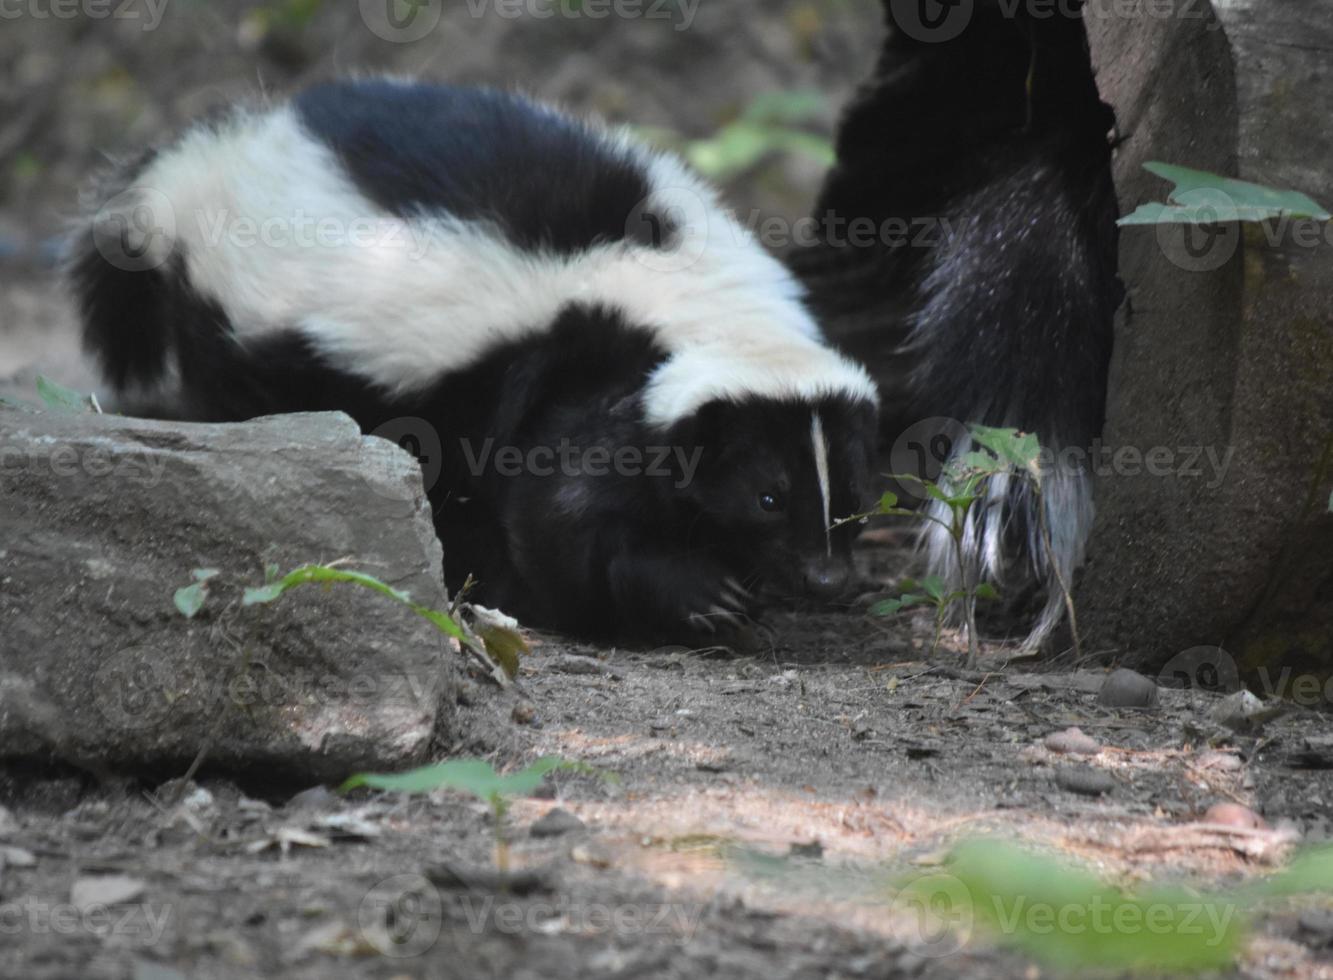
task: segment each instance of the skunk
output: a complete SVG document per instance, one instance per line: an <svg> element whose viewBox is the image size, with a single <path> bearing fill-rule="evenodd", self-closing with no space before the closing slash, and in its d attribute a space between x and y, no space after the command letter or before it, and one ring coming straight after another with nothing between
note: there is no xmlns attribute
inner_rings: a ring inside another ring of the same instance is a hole
<svg viewBox="0 0 1333 980"><path fill-rule="evenodd" d="M1071 588L1093 521L1093 451L1103 425L1115 314L1124 294L1117 276L1117 204L1110 170L1115 114L1098 96L1079 4L1031 13L996 0L980 0L949 10L947 23L925 23L922 5L884 0L889 33L873 76L844 111L837 139L838 160L820 194L816 213L880 227L910 228L912 234L852 249L828 236L790 259L808 288L812 307L832 338L868 365L882 387L882 442L895 448L892 468L917 470L923 446L936 448L927 477L971 449L966 422L1035 432L1046 453L1041 499L1046 533L1029 482L1008 476L993 479L969 516L964 551L970 574L994 580L1030 622L1026 645L1039 646L1062 622L1065 586ZM960 575L950 535L941 525L927 522L922 537L931 572L956 583ZM948 522L948 505L927 500L926 513Z"/></svg>
<svg viewBox="0 0 1333 980"><path fill-rule="evenodd" d="M277 106L221 113L111 175L77 230L69 262L89 349L122 407L195 420L229 421L282 412L343 410L367 432L393 433L434 459L422 460L451 589L475 579L475 601L507 610L529 624L590 637L691 639L736 628L774 597L836 597L848 585L852 525L833 526L863 508L876 434L877 390L865 370L826 344L790 271L763 251L678 159L644 149L626 135L500 91L375 79L322 83Z"/></svg>

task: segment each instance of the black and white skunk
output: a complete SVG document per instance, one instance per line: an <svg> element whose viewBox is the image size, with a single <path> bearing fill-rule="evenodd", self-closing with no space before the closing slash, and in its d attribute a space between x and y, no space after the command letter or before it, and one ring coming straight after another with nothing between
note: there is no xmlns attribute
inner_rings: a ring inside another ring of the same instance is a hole
<svg viewBox="0 0 1333 980"><path fill-rule="evenodd" d="M507 610L528 623L590 636L685 637L731 625L774 596L834 596L848 583L851 528L830 526L863 506L874 446L877 392L866 371L825 344L794 278L719 207L713 192L672 157L649 152L626 137L508 93L384 80L321 84L276 107L222 114L118 172L97 194L97 215L82 224L70 261L86 338L120 404L196 420L228 421L292 411L344 409L369 433L424 419L441 449L429 489L451 588L474 575L477 601Z"/></svg>
<svg viewBox="0 0 1333 980"><path fill-rule="evenodd" d="M1039 645L1060 623L1064 610L1062 586L1072 584L1092 523L1093 450L1103 425L1114 316L1124 294L1116 274L1117 204L1110 172L1114 115L1097 94L1079 2L1039 12L993 0L944 7L946 21L925 23L925 5L884 0L889 33L873 76L845 111L838 134L838 162L826 179L816 213L883 227L907 227L911 234L856 248L829 237L791 257L809 290L813 307L832 338L869 366L882 385L882 442L906 450L945 446L943 455L958 456L969 449L964 422L1016 428L1035 433L1057 463L1044 473L1043 501L1052 547L1044 547L1031 486L1019 479L994 479L966 530L965 556L1009 598L1036 606L1026 642ZM932 571L956 582L959 572L949 536L937 524L927 524L924 544ZM916 469L917 455L894 452L895 469ZM947 520L946 506L929 500L925 506Z"/></svg>

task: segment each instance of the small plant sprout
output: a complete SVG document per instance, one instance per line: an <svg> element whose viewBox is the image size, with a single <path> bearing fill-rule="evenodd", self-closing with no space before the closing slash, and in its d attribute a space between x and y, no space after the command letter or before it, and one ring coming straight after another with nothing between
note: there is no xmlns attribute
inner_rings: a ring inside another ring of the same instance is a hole
<svg viewBox="0 0 1333 980"><path fill-rule="evenodd" d="M937 482L912 474L887 474L892 479L921 486L928 497L947 506L948 520L929 512L900 506L896 494L884 493L876 510L839 521L835 526L880 515L895 515L936 523L948 531L960 580L951 584L938 575L903 583L904 595L877 603L870 609L876 615L892 615L912 606L929 605L935 608L935 627L930 656L935 656L945 620L952 609L961 603L968 642L967 668L975 669L979 657L975 612L977 599L998 600L999 594L993 584L980 581L980 570L976 556L969 557L964 544L970 515L976 503L984 498L988 481L1002 474L1030 480L1036 495L1043 547L1050 551L1050 536L1041 499L1040 445L1035 436L1012 429L993 428L974 424L969 427L973 441L978 447L951 461ZM1067 585L1056 570L1057 579L1065 597L1067 611L1074 626L1074 612Z"/></svg>
<svg viewBox="0 0 1333 980"><path fill-rule="evenodd" d="M345 793L360 787L403 793L427 793L444 788L471 793L488 804L492 809L497 869L504 875L509 872L509 852L506 822L511 798L529 795L536 790L547 773L559 770L571 770L583 773L603 774L584 763L548 756L540 758L523 770L511 774L499 775L487 761L476 759L457 759L419 768L398 774L357 774L350 777L340 786L339 791Z"/></svg>
<svg viewBox="0 0 1333 980"><path fill-rule="evenodd" d="M245 589L240 605L244 607L271 604L293 589L307 584L321 584L327 587L340 583L356 585L371 590L403 605L458 642L478 660L492 678L501 686L507 686L518 673L519 656L529 648L513 621L477 606L479 632L472 631L456 613L444 612L416 603L408 594L385 583L372 575L338 567L338 563L302 565L283 576L276 565L267 566L264 585ZM188 618L194 618L208 599L208 583L220 573L213 569L196 569L192 574L194 583L176 591L174 601L177 609Z"/></svg>

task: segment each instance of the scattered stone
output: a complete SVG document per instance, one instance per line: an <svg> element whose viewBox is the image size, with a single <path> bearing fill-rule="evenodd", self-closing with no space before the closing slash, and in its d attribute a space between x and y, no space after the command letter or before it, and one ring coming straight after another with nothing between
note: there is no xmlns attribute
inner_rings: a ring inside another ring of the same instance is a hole
<svg viewBox="0 0 1333 980"><path fill-rule="evenodd" d="M550 659L546 664L547 669L552 672L576 675L594 675L603 673L603 668L600 662L590 657L570 655L566 654Z"/></svg>
<svg viewBox="0 0 1333 980"><path fill-rule="evenodd" d="M326 786L318 785L297 793L287 801L285 808L289 811L322 811L338 807L341 802L341 798Z"/></svg>
<svg viewBox="0 0 1333 980"><path fill-rule="evenodd" d="M1305 737L1302 745L1289 754L1286 764L1293 768L1316 769L1324 770L1333 769L1333 736Z"/></svg>
<svg viewBox="0 0 1333 980"><path fill-rule="evenodd" d="M586 826L578 817L563 808L555 807L531 825L529 832L533 838L549 838L585 830Z"/></svg>
<svg viewBox="0 0 1333 980"><path fill-rule="evenodd" d="M1221 700L1209 713L1210 720L1240 733L1254 733L1273 716L1273 711L1265 705L1263 701L1248 690L1241 690Z"/></svg>
<svg viewBox="0 0 1333 980"><path fill-rule="evenodd" d="M1098 796L1108 793L1116 787L1115 779L1106 771L1089 767L1070 767L1058 770L1055 777L1056 783L1065 790L1083 795Z"/></svg>
<svg viewBox="0 0 1333 980"><path fill-rule="evenodd" d="M1232 753L1217 751L1208 751L1199 755L1194 763L1196 768L1225 772L1234 772L1239 771L1244 767L1244 763L1239 756Z"/></svg>
<svg viewBox="0 0 1333 980"><path fill-rule="evenodd" d="M445 861L425 867L425 876L433 884L442 888L502 892L516 896L552 892L556 885L557 877L553 868L549 866L525 868L504 872L492 867L472 867L449 861Z"/></svg>
<svg viewBox="0 0 1333 980"><path fill-rule="evenodd" d="M1298 919L1299 928L1307 945L1325 948L1333 946L1333 910L1325 908L1303 910Z"/></svg>
<svg viewBox="0 0 1333 980"><path fill-rule="evenodd" d="M796 858L821 859L825 853L821 840L815 839L805 843L791 843L789 850L789 857Z"/></svg>
<svg viewBox="0 0 1333 980"><path fill-rule="evenodd" d="M21 829L17 819L12 812L3 806L0 806L0 839L4 839L12 836L18 833Z"/></svg>
<svg viewBox="0 0 1333 980"><path fill-rule="evenodd" d="M614 855L607 847L599 843L590 841L576 846L571 850L570 855L575 862L594 868L605 869L613 867L615 863Z"/></svg>
<svg viewBox="0 0 1333 980"><path fill-rule="evenodd" d="M1065 730L1049 734L1044 741L1046 748L1053 752L1060 754L1094 755L1101 751L1100 743L1077 727L1072 727Z"/></svg>
<svg viewBox="0 0 1333 980"><path fill-rule="evenodd" d="M1246 829L1268 829L1269 825L1261 816L1245 806L1232 802L1215 803L1203 815L1202 822Z"/></svg>
<svg viewBox="0 0 1333 980"><path fill-rule="evenodd" d="M1149 708L1156 707L1158 703L1158 688L1153 680L1135 671L1125 668L1118 668L1107 677L1102 685L1098 700L1102 706L1116 708Z"/></svg>
<svg viewBox="0 0 1333 980"><path fill-rule="evenodd" d="M0 846L0 866L24 868L36 866L36 858L29 850L14 846Z"/></svg>
<svg viewBox="0 0 1333 980"><path fill-rule="evenodd" d="M511 718L515 723L523 725L535 725L537 721L537 714L535 706L529 702L520 702L515 704L511 712Z"/></svg>
<svg viewBox="0 0 1333 980"><path fill-rule="evenodd" d="M86 876L77 879L71 888L70 903L81 912L86 912L93 907L114 905L129 902L143 894L147 888L147 883L140 879L123 875Z"/></svg>

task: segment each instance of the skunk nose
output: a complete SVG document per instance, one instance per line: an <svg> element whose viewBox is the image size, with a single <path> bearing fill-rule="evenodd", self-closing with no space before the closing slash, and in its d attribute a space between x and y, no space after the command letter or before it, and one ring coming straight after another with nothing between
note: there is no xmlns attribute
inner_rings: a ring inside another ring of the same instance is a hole
<svg viewBox="0 0 1333 980"><path fill-rule="evenodd" d="M847 585L849 578L849 569L845 563L825 557L806 561L804 568L804 582L806 590L810 595L822 599L832 599L841 594Z"/></svg>

